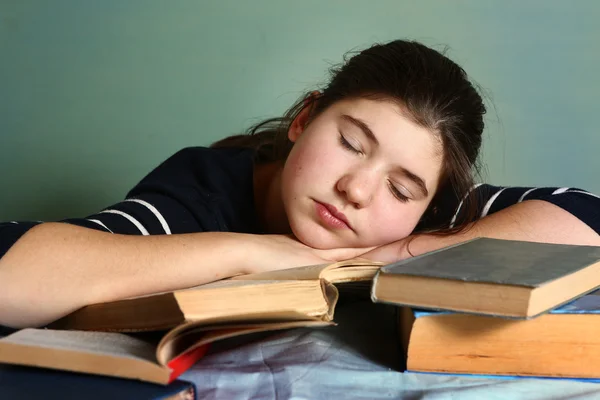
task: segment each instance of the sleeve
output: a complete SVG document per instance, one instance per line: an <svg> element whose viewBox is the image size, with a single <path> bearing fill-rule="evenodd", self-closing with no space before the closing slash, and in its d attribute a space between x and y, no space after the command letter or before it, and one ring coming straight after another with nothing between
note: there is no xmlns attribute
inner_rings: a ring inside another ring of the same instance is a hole
<svg viewBox="0 0 600 400"><path fill-rule="evenodd" d="M30 229L42 222L38 221L31 221L23 222L11 221L9 222L4 222L0 223L0 259L10 248L14 243Z"/></svg>
<svg viewBox="0 0 600 400"><path fill-rule="evenodd" d="M219 218L215 214L210 191L200 184L196 168L204 166L198 164L198 157L202 156L202 148L188 148L180 151L162 163L146 176L129 192L124 200L87 217L67 219L58 221L111 233L138 235L151 235L224 230ZM0 224L0 258L9 250L12 245L30 229L41 223L41 221L31 222L12 221Z"/></svg>
<svg viewBox="0 0 600 400"><path fill-rule="evenodd" d="M477 196L478 216L482 218L520 202L531 200L539 200L546 201L560 207L573 215L589 226L600 235L600 196L578 188L536 187L503 187L486 184L477 184L467 196ZM450 224L453 225L457 215L461 212L462 201L455 210Z"/></svg>

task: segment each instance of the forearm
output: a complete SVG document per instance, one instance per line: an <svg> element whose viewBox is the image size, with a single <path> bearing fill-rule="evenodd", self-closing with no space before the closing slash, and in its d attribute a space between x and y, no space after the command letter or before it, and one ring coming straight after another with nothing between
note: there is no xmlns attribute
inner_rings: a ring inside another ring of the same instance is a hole
<svg viewBox="0 0 600 400"><path fill-rule="evenodd" d="M386 262L391 262L419 255L478 237L486 237L502 239L552 243L583 245L600 245L600 236L583 222L568 212L559 207L545 201L531 200L514 205L483 218L473 223L464 231L450 235L418 234L412 235L407 238L374 250L364 255L365 258Z"/></svg>
<svg viewBox="0 0 600 400"><path fill-rule="evenodd" d="M600 235L576 217L559 207L544 201L533 200L516 204L498 212L487 216L473 223L468 230L461 233L447 236L425 235L416 235L408 246L407 250L414 255L420 254L478 237L485 237L551 243L582 245L600 245Z"/></svg>
<svg viewBox="0 0 600 400"><path fill-rule="evenodd" d="M239 245L239 235L228 233L199 233L180 235L140 236L111 234L66 224L51 223L40 225L32 229L16 242L0 261L0 324L12 326L42 325L85 305L188 287L246 272L243 260L248 257L244 253L244 247Z"/></svg>

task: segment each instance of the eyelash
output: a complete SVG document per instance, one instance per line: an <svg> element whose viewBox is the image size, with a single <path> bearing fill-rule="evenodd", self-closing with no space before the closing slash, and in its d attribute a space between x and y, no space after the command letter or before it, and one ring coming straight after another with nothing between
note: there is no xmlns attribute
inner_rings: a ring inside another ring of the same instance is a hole
<svg viewBox="0 0 600 400"><path fill-rule="evenodd" d="M357 149L340 133L339 140L341 145L348 150L354 153L358 154L362 154L362 151L361 151Z"/></svg>
<svg viewBox="0 0 600 400"><path fill-rule="evenodd" d="M402 202L407 202L411 199L404 195L393 185L391 181L388 181L388 186L393 196L398 200ZM362 154L362 151L358 150L352 146L350 142L340 133L339 140L341 145L346 149L356 154Z"/></svg>
<svg viewBox="0 0 600 400"><path fill-rule="evenodd" d="M410 199L406 196L401 193L391 182L392 181L388 181L388 185L390 189L390 190L396 199L402 202L408 202Z"/></svg>

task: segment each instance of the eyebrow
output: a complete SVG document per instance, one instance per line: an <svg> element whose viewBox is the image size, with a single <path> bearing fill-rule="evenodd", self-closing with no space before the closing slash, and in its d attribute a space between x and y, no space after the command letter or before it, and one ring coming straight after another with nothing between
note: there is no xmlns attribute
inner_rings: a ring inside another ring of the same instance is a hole
<svg viewBox="0 0 600 400"><path fill-rule="evenodd" d="M352 124L361 129L367 138L373 142L374 144L379 145L379 142L373 132L368 125L368 124L361 120L346 114L342 114L342 119ZM406 169L407 168L400 167L400 169L405 176L415 184L427 198L429 194L424 180L417 175Z"/></svg>
<svg viewBox="0 0 600 400"><path fill-rule="evenodd" d="M418 187L425 196L427 198L429 194L425 184L424 180L415 174L408 170L404 168L401 168L403 174L409 179L416 185L418 186Z"/></svg>
<svg viewBox="0 0 600 400"><path fill-rule="evenodd" d="M379 142L374 134L368 125L363 121L346 114L342 114L342 119L351 123L361 129L368 139L372 141L374 144L379 145Z"/></svg>

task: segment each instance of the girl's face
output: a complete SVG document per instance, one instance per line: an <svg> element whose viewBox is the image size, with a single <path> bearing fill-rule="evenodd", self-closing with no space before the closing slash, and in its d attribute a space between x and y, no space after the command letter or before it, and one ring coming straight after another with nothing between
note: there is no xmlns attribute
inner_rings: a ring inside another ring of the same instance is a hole
<svg viewBox="0 0 600 400"><path fill-rule="evenodd" d="M283 168L281 185L283 205L293 234L302 242L314 248L366 247L382 245L404 238L412 232L436 192L441 171L442 148L435 134L419 126L403 115L401 108L393 102L362 99L354 99L336 102L307 125L308 109L303 110L291 126L288 135L294 145Z"/></svg>

